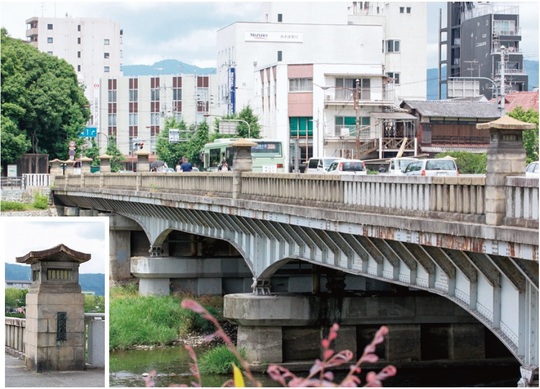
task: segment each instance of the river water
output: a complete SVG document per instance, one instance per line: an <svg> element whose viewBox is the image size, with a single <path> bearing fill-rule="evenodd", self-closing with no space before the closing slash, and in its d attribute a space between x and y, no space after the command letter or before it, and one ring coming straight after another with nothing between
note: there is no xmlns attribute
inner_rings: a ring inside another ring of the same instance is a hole
<svg viewBox="0 0 540 389"><path fill-rule="evenodd" d="M177 346L144 350L119 351L110 353L110 366L109 387L145 387L145 382L142 375L153 370L157 371L156 387L167 387L172 384L182 384L190 386L193 379L189 371L190 357L183 346ZM492 367L464 366L457 368L451 368L440 363L422 368L398 368L397 376L383 382L383 386L389 387L516 387L519 376L519 363L507 360L495 361ZM207 387L219 387L232 376L215 375L211 376L205 375L202 380L202 386ZM259 374L255 376L265 387L280 386L263 374ZM204 346L195 350L199 357L204 350ZM299 373L300 377L307 373Z"/></svg>

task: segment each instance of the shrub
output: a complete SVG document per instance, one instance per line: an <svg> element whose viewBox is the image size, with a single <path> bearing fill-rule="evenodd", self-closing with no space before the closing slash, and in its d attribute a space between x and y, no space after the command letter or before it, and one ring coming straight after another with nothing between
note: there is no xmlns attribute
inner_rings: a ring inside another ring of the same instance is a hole
<svg viewBox="0 0 540 389"><path fill-rule="evenodd" d="M22 203L11 201L1 201L0 204L0 211L4 212L9 211L24 211L27 207Z"/></svg>
<svg viewBox="0 0 540 389"><path fill-rule="evenodd" d="M205 352L198 360L199 370L201 374L229 374L233 372L233 364L239 367L240 362L236 356L229 349L227 345L221 345ZM240 349L240 355L245 359L245 352Z"/></svg>
<svg viewBox="0 0 540 389"><path fill-rule="evenodd" d="M34 197L33 206L34 208L41 209L47 209L48 207L48 196L40 194L41 193L36 193Z"/></svg>

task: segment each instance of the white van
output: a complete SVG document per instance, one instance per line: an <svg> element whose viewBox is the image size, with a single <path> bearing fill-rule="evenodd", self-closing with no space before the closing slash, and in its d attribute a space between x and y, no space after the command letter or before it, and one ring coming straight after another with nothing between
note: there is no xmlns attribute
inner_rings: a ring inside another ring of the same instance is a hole
<svg viewBox="0 0 540 389"><path fill-rule="evenodd" d="M332 162L340 160L344 160L344 158L334 157L324 157L320 158L310 158L306 167L305 173L312 174L323 174L327 172L329 167L332 163Z"/></svg>
<svg viewBox="0 0 540 389"><path fill-rule="evenodd" d="M404 173L405 175L422 176L458 176L459 174L457 166L454 159L450 157L443 157L445 158L431 159L421 159L411 163L405 168Z"/></svg>
<svg viewBox="0 0 540 389"><path fill-rule="evenodd" d="M403 175L405 170L408 165L412 162L418 161L418 158L408 157L397 157L395 158L391 158L389 162L387 170L381 172L381 173L391 175Z"/></svg>

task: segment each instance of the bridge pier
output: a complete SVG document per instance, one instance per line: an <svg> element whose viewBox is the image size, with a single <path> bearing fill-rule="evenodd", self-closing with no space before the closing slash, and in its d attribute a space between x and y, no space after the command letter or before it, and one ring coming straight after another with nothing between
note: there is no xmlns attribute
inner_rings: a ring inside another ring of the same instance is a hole
<svg viewBox="0 0 540 389"><path fill-rule="evenodd" d="M456 362L481 360L485 359L485 327L461 308L441 297L430 295L388 296L358 296L336 297L331 295L287 294L257 295L253 294L229 294L224 297L224 316L238 323L237 346L246 350L246 359L253 364L309 361L320 357L320 341L324 338L329 327L334 323L340 324L338 337L334 344L334 350L350 349L353 353L361 353L381 324L388 325L389 335L383 344L381 359L393 362L416 362L439 359Z"/></svg>
<svg viewBox="0 0 540 389"><path fill-rule="evenodd" d="M173 291L185 291L198 295L222 295L228 291L242 291L249 290L251 272L242 259L231 257L220 258L212 257L207 258L201 257L152 257L139 256L131 258L131 273L139 279L139 295L168 295Z"/></svg>

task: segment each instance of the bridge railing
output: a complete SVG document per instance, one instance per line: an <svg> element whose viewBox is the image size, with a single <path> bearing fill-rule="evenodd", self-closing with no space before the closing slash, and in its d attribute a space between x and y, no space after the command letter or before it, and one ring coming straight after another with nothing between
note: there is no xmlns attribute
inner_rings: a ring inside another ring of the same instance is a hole
<svg viewBox="0 0 540 389"><path fill-rule="evenodd" d="M55 189L91 188L117 190L132 190L144 192L191 194L273 202L286 204L408 216L419 218L441 217L443 213L445 219L478 223L485 223L485 175L464 175L456 177L419 177L376 175L358 176L330 175L243 173L238 186L234 185L234 175L230 173L125 173L110 173L108 174L70 175L55 178ZM507 200L506 225L538 228L538 178L508 177L506 183Z"/></svg>
<svg viewBox="0 0 540 389"><path fill-rule="evenodd" d="M105 326L104 324L105 314L91 314L85 313L85 325L87 344L86 362L94 367L105 367ZM25 355L24 334L25 334L26 322L26 318L15 318L5 317L5 351L15 356L20 357Z"/></svg>

